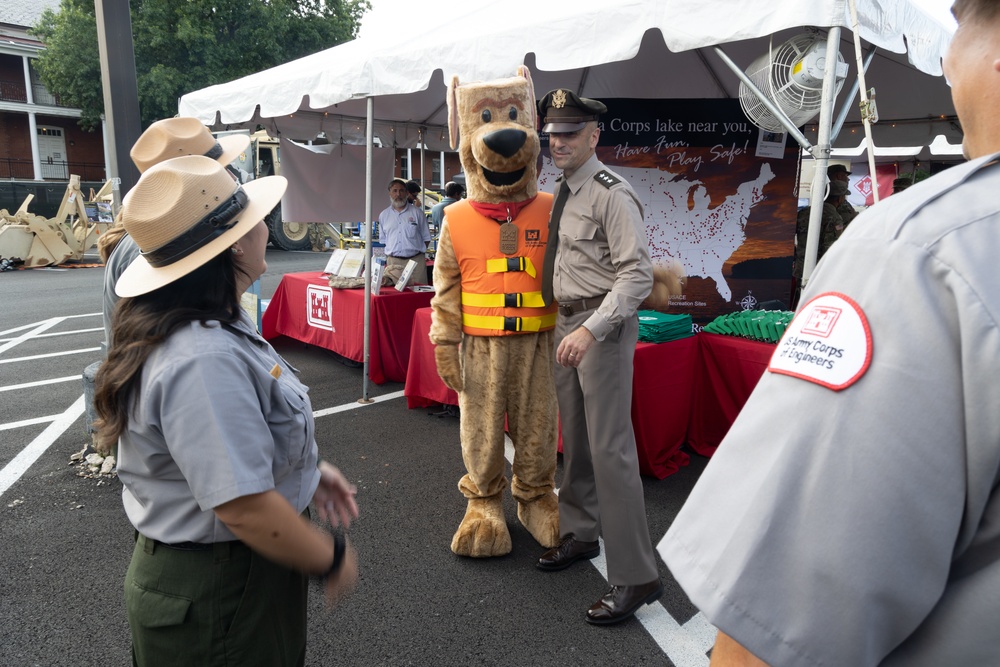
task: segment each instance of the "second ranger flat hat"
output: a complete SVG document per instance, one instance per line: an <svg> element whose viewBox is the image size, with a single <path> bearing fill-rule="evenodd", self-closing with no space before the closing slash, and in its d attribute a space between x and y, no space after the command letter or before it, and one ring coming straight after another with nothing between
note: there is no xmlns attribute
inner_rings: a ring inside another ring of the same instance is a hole
<svg viewBox="0 0 1000 667"><path fill-rule="evenodd" d="M577 96L573 91L566 89L554 89L541 98L538 103L539 115L542 119L542 132L566 133L578 131L584 127L587 122L598 120L599 116L607 111L606 106L600 101Z"/></svg>
<svg viewBox="0 0 1000 667"><path fill-rule="evenodd" d="M251 144L249 134L230 134L217 138L211 134L210 130L197 119L190 117L176 117L156 121L140 136L130 151L130 156L141 174L154 165L172 158L193 155L201 155L215 160L224 166L232 162Z"/></svg>

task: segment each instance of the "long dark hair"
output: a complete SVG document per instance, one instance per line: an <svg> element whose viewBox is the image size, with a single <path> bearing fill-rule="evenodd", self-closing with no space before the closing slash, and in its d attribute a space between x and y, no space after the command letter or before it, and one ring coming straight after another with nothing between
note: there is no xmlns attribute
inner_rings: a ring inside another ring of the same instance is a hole
<svg viewBox="0 0 1000 667"><path fill-rule="evenodd" d="M117 303L112 319L112 345L95 378L95 406L98 416L95 425L98 431L97 446L107 454L127 427L130 413L138 409L139 396L136 390L140 384L143 365L151 353L177 329L193 321L199 321L204 325L213 320L225 323L235 322L240 316L240 303L236 285L237 272L247 275L235 262L228 249L207 263L174 282L144 295L122 299Z"/></svg>

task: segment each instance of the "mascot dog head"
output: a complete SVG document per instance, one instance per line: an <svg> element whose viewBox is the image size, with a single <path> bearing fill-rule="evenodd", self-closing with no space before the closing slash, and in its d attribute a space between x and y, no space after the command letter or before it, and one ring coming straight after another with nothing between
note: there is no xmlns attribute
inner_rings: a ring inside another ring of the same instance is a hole
<svg viewBox="0 0 1000 667"><path fill-rule="evenodd" d="M458 144L461 162L466 175L468 199L488 203L517 202L533 198L537 193L537 160L540 148L536 127L536 114L533 85L527 68L521 66L515 77L488 82L459 85L458 77L453 77L448 94L449 128L451 146Z"/></svg>

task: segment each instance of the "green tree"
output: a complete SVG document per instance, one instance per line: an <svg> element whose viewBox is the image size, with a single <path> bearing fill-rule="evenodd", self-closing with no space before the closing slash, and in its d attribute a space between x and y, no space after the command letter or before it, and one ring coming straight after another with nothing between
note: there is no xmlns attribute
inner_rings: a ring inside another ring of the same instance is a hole
<svg viewBox="0 0 1000 667"><path fill-rule="evenodd" d="M367 0L130 0L138 94L143 125L176 114L178 98L187 92L232 80L354 39L362 15L370 6ZM58 13L47 9L31 32L47 45L35 64L43 84L64 103L82 109L80 125L91 130L100 124L103 102L93 0L62 0Z"/></svg>

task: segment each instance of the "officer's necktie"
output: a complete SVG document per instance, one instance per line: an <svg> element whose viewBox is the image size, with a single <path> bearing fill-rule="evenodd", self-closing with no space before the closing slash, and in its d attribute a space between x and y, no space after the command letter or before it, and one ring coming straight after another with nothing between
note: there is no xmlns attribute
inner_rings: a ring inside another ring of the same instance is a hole
<svg viewBox="0 0 1000 667"><path fill-rule="evenodd" d="M553 205L548 228L548 239L544 257L542 277L542 297L546 306L553 302L553 273L558 241L558 229L561 216L570 191L567 181L564 177Z"/></svg>

